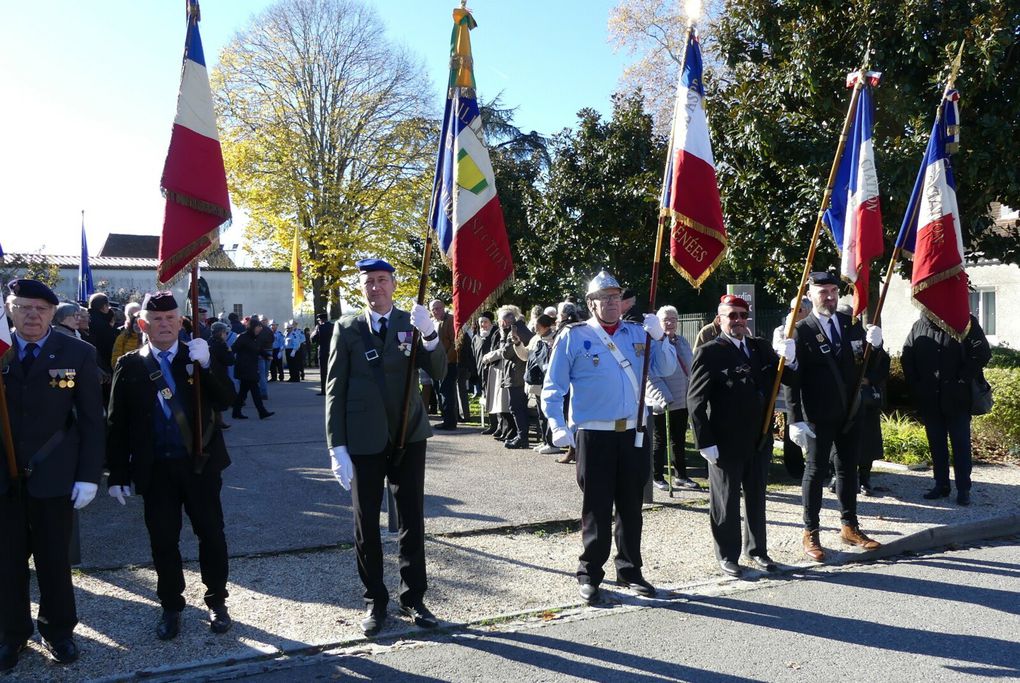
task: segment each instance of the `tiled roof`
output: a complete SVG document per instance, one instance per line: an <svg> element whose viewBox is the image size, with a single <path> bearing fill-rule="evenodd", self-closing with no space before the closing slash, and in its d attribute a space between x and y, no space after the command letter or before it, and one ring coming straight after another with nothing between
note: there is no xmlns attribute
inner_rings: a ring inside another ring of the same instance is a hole
<svg viewBox="0 0 1020 683"><path fill-rule="evenodd" d="M160 239L160 235L146 235L109 233L98 254L101 257L114 257L155 259L158 255L158 251Z"/></svg>
<svg viewBox="0 0 1020 683"><path fill-rule="evenodd" d="M158 258L138 258L122 257L94 256L89 258L90 268L129 269L157 270ZM60 255L25 253L16 254L8 253L4 258L9 262L15 258L19 258L30 263L49 263L54 264L61 268L78 268L80 259L79 255ZM240 271L257 271L288 272L288 268L270 268L266 267L252 268L225 267L220 265L211 265L203 259L198 265L204 270L217 271L235 270Z"/></svg>

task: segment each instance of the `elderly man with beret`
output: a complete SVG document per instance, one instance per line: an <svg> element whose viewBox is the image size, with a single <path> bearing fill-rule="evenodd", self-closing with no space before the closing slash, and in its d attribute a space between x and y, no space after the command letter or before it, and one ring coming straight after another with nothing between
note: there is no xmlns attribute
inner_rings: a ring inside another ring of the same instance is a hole
<svg viewBox="0 0 1020 683"><path fill-rule="evenodd" d="M4 452L5 463L0 468L0 533L4 550L0 555L0 672L12 670L34 629L31 621L28 556L33 555L39 592L38 628L46 648L59 664L74 662L80 653L71 633L78 623L69 557L74 509L85 508L95 497L101 475L104 445L101 395L95 347L71 336L54 333L51 324L58 299L47 285L33 279L12 280L6 303L15 327L11 348L4 357L2 370L14 452Z"/></svg>

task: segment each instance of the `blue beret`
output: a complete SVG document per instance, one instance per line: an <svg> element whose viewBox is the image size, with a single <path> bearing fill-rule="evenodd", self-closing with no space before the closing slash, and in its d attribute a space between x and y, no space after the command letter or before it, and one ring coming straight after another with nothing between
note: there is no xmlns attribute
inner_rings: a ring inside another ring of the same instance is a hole
<svg viewBox="0 0 1020 683"><path fill-rule="evenodd" d="M841 282L839 277L834 271L830 270L828 271L824 271L812 272L809 276L809 281L811 285L821 286L824 285L833 285L840 286Z"/></svg>
<svg viewBox="0 0 1020 683"><path fill-rule="evenodd" d="M177 309L178 305L171 291L162 291L161 292L147 293L144 298L142 304L142 309L150 311L169 311Z"/></svg>
<svg viewBox="0 0 1020 683"><path fill-rule="evenodd" d="M385 271L392 273L395 271L394 267L385 260L377 258L368 258L357 261L355 265L362 272Z"/></svg>
<svg viewBox="0 0 1020 683"><path fill-rule="evenodd" d="M13 295L19 297L43 300L55 306L59 304L59 300L52 290L48 286L41 282L33 279L16 279L8 282L8 288Z"/></svg>

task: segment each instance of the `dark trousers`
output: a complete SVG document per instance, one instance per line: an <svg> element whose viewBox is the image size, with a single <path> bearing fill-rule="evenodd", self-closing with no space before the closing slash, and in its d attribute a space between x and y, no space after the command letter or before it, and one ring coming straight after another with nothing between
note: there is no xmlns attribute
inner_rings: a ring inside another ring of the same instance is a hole
<svg viewBox="0 0 1020 683"><path fill-rule="evenodd" d="M472 367L467 363L458 363L456 378L460 409L460 417L462 421L467 422L471 420L471 411L469 399L469 384L472 374Z"/></svg>
<svg viewBox="0 0 1020 683"><path fill-rule="evenodd" d="M659 480L664 479L666 460L666 432L667 416L669 421L670 441L673 454L673 465L676 476L682 479L687 478L685 455L686 434L688 422L688 411L684 409L678 409L659 414L653 414L653 431L652 446L654 479Z"/></svg>
<svg viewBox="0 0 1020 683"><path fill-rule="evenodd" d="M303 355L300 349L291 357L289 350L287 353L287 366L289 374L289 382L299 382L303 374Z"/></svg>
<svg viewBox="0 0 1020 683"><path fill-rule="evenodd" d="M199 541L199 562L202 581L206 588L204 599L208 607L222 606L227 598L228 556L220 496L222 481L220 473L207 471L197 475L192 470L190 458L156 460L153 465L152 484L143 495L145 520L157 576L157 597L165 610L182 611L186 605L183 595L185 587L182 560L179 548L183 508Z"/></svg>
<svg viewBox="0 0 1020 683"><path fill-rule="evenodd" d="M767 448L735 462L723 462L718 465L708 465L710 488L710 523L714 541L717 559L738 562L741 554L741 522L740 507L741 489L744 497L744 530L746 551L749 556L767 556L765 511L767 475L772 446L770 441Z"/></svg>
<svg viewBox="0 0 1020 683"><path fill-rule="evenodd" d="M932 459L933 471L936 486L946 490L950 489L949 467L950 463L949 442L952 446L953 473L958 491L969 491L971 487L972 456L970 427L971 415L964 413L947 414L940 412L933 414L924 414L923 418Z"/></svg>
<svg viewBox="0 0 1020 683"><path fill-rule="evenodd" d="M806 455L804 476L802 481L803 517L805 528L810 531L818 530L823 486L829 471L830 455L836 478L836 493L841 507L841 522L845 525L857 525L857 496L858 492L857 465L859 447L860 423L855 421L854 425L844 433L841 424L826 425L817 423L814 429L817 438L810 440ZM835 444L835 453L831 451Z"/></svg>
<svg viewBox="0 0 1020 683"><path fill-rule="evenodd" d="M12 490L0 495L0 631L6 642L20 642L28 639L34 632L31 616L29 555L34 557L39 594L38 631L48 642L69 638L78 622L69 556L73 511L70 495L51 498L37 498L30 496L22 485L20 496Z"/></svg>
<svg viewBox="0 0 1020 683"><path fill-rule="evenodd" d="M517 437L525 442L529 441L529 419L527 407L527 397L524 387L509 387L508 391L509 395L512 419L516 429Z"/></svg>
<svg viewBox="0 0 1020 683"><path fill-rule="evenodd" d="M236 416L240 414L247 395L250 393L259 415L263 415L266 411L260 394L258 381L253 381L241 379L239 382L240 387L233 407L233 415Z"/></svg>
<svg viewBox="0 0 1020 683"><path fill-rule="evenodd" d="M328 372L328 357L324 357L320 355L319 360L320 382L320 393L325 394L326 383Z"/></svg>
<svg viewBox="0 0 1020 683"><path fill-rule="evenodd" d="M379 521L384 489L384 479L388 479L388 484L396 502L399 532L397 537L400 577L399 600L402 605L414 605L420 603L427 588L424 541L424 519L423 508L426 440L408 443L404 456L398 466L392 463L392 447L381 453L369 455L352 455L353 473L351 492L354 511L355 538L358 572L365 589L364 598L367 606L384 605L390 600L385 586Z"/></svg>
<svg viewBox="0 0 1020 683"><path fill-rule="evenodd" d="M439 409L443 424L449 426L456 425L458 421L457 392L457 387L458 363L449 363L446 374L438 386L438 399Z"/></svg>
<svg viewBox="0 0 1020 683"><path fill-rule="evenodd" d="M282 354L282 351L273 350L274 355L270 363L270 376L272 381L283 381L284 377L284 373L282 355L278 356L275 354L279 353Z"/></svg>
<svg viewBox="0 0 1020 683"><path fill-rule="evenodd" d="M538 428L542 443L551 447L552 445L551 431L548 426L548 419L542 408L540 397L536 402L538 423Z"/></svg>
<svg viewBox="0 0 1020 683"><path fill-rule="evenodd" d="M615 503L615 539L617 551L615 562L617 576L624 580L635 579L641 575L642 562L640 553L643 491L649 476L650 458L647 446L634 447L635 429L622 432L583 430L577 432L577 482L582 491L582 538L583 548L576 574L579 582L598 586L605 576L604 565L610 556L614 505Z"/></svg>

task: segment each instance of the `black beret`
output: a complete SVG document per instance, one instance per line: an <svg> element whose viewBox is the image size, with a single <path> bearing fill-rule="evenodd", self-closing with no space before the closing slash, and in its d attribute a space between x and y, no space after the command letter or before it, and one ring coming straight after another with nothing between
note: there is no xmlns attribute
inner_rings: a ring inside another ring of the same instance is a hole
<svg viewBox="0 0 1020 683"><path fill-rule="evenodd" d="M820 271L812 272L809 276L809 281L811 285L819 286L826 285L834 285L839 286L841 282L838 275L834 271L830 270L828 271Z"/></svg>
<svg viewBox="0 0 1020 683"><path fill-rule="evenodd" d="M385 260L377 258L368 258L357 261L355 265L362 272L386 271L392 273L395 271L394 267Z"/></svg>
<svg viewBox="0 0 1020 683"><path fill-rule="evenodd" d="M161 292L147 293L144 298L142 304L142 309L150 311L169 311L178 309L178 305L171 291L162 291Z"/></svg>
<svg viewBox="0 0 1020 683"><path fill-rule="evenodd" d="M18 297L43 300L55 306L59 304L59 300L52 290L48 286L41 282L33 279L15 279L8 283L8 287L11 293Z"/></svg>

